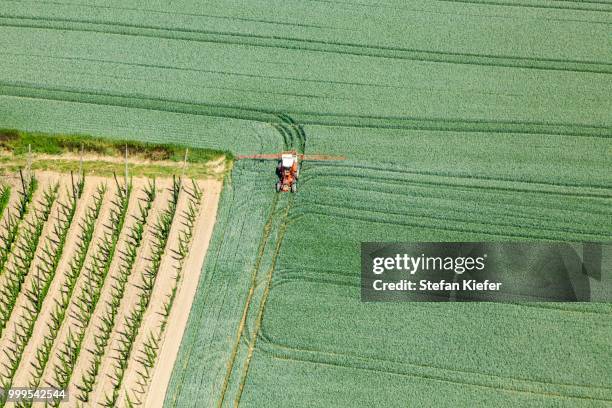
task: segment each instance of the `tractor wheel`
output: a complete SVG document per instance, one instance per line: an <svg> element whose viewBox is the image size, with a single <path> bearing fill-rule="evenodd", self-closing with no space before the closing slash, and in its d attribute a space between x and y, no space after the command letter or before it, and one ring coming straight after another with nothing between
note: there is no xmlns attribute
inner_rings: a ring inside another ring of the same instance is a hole
<svg viewBox="0 0 612 408"><path fill-rule="evenodd" d="M279 176L281 176L282 172L282 164L279 162L276 168L276 174Z"/></svg>
<svg viewBox="0 0 612 408"><path fill-rule="evenodd" d="M296 193L297 191L297 182L294 182L291 186L291 191L292 193Z"/></svg>
<svg viewBox="0 0 612 408"><path fill-rule="evenodd" d="M282 184L279 180L276 184L276 192L280 192L282 187Z"/></svg>

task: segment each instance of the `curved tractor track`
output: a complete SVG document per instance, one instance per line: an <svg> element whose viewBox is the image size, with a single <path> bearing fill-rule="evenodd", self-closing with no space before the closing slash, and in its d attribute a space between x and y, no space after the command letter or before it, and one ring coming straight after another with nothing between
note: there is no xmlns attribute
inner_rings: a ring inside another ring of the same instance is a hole
<svg viewBox="0 0 612 408"><path fill-rule="evenodd" d="M272 281L277 259L281 249L285 232L289 223L289 213L295 201L295 195L275 193L273 197L269 214L265 224L257 255L251 276L251 284L245 303L240 323L234 340L234 344L216 407L221 407L229 404L233 397L233 405L238 406L247 378L252 357L258 340ZM301 154L305 154L306 142L306 134L302 125L286 114L277 114L280 122L272 124L282 137L284 150L295 150ZM250 333L248 327L255 327ZM238 383L237 389L231 385Z"/></svg>

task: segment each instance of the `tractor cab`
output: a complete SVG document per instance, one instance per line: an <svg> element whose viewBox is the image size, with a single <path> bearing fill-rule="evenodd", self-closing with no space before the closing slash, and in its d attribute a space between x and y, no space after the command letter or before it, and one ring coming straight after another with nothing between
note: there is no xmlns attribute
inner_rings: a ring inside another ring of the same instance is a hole
<svg viewBox="0 0 612 408"><path fill-rule="evenodd" d="M287 152L281 154L281 158L276 169L279 179L276 185L276 192L297 192L297 182L299 175L299 166L297 152Z"/></svg>

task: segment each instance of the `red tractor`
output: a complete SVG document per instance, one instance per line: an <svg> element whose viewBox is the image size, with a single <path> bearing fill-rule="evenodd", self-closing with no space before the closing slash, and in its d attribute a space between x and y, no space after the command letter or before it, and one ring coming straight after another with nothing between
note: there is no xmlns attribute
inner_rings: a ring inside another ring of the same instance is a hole
<svg viewBox="0 0 612 408"><path fill-rule="evenodd" d="M248 159L257 160L272 160L277 161L276 172L279 179L276 184L276 192L297 192L297 182L299 177L300 169L299 161L309 160L318 162L321 161L331 161L346 160L346 157L321 154L317 154L309 155L299 154L295 151L288 151L280 154L276 153L265 153L246 155L241 155L237 156L237 160L244 160Z"/></svg>
<svg viewBox="0 0 612 408"><path fill-rule="evenodd" d="M281 154L281 158L277 166L276 170L279 180L276 184L276 192L290 192L294 193L297 192L297 181L299 177L299 171L298 156L296 152L286 152Z"/></svg>

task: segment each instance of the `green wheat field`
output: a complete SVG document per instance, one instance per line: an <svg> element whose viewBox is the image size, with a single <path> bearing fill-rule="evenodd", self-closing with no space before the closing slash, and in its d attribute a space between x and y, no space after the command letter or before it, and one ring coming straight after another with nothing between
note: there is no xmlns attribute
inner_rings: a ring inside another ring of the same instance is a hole
<svg viewBox="0 0 612 408"><path fill-rule="evenodd" d="M360 241L514 241L521 240L608 241L612 239L612 3L608 1L535 0L225 0L195 1L92 0L40 1L0 0L0 127L52 133L73 133L231 151L235 156L295 149L306 154L346 155L345 162L304 162L297 194L275 194L274 163L239 159L226 177L213 237L163 407L476 407L612 407L612 304L364 303L360 301Z"/></svg>

